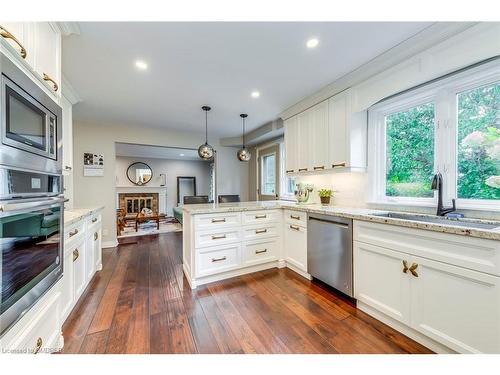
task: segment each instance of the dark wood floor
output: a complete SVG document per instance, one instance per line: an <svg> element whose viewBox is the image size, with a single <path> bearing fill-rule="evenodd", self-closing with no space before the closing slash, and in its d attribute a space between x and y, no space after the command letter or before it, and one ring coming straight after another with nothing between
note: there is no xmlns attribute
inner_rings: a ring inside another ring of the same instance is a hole
<svg viewBox="0 0 500 375"><path fill-rule="evenodd" d="M191 291L183 274L181 265L182 233L172 233L159 235L129 238L117 248L105 250L103 256L104 268L95 277L63 327L65 342L63 353L431 353L428 349L356 309L352 302L332 292L329 288L304 279L288 269L273 269L210 284Z"/></svg>

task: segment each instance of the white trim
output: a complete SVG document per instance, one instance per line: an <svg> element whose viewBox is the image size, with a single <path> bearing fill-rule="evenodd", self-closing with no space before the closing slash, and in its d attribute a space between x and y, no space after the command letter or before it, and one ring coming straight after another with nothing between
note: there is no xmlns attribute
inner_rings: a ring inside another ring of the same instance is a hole
<svg viewBox="0 0 500 375"><path fill-rule="evenodd" d="M81 33L80 28L77 22L54 22L54 24L58 26L57 27L63 36L68 36L73 34L78 35L82 34Z"/></svg>
<svg viewBox="0 0 500 375"><path fill-rule="evenodd" d="M77 103L82 101L82 99L78 94L74 88L67 79L64 75L61 76L62 86L62 94L73 106Z"/></svg>
<svg viewBox="0 0 500 375"><path fill-rule="evenodd" d="M101 245L102 248L112 248L117 247L119 243L118 242L117 240L112 240L110 241L103 241Z"/></svg>

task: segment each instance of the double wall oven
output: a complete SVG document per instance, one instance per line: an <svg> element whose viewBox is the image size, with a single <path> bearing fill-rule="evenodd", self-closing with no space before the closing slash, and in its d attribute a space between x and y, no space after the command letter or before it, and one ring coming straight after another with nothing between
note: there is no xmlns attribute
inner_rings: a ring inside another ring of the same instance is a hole
<svg viewBox="0 0 500 375"><path fill-rule="evenodd" d="M62 111L58 104L36 84L18 67L0 52L0 124L1 128L0 163L0 337L35 304L38 299L53 286L62 275L63 269L64 198L62 192L62 171L61 129Z"/></svg>

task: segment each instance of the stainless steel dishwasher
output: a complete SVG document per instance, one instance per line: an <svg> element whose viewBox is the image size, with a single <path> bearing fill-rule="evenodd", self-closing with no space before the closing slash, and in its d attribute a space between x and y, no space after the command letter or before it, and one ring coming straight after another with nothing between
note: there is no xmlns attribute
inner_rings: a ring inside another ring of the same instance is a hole
<svg viewBox="0 0 500 375"><path fill-rule="evenodd" d="M315 214L308 215L307 239L307 261L308 273L327 284L348 295L353 297L352 230L352 219Z"/></svg>

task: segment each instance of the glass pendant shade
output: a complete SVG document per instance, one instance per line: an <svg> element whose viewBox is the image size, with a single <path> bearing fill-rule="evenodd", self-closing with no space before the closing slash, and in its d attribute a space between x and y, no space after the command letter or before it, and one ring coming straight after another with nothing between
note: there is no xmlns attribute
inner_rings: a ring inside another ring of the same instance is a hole
<svg viewBox="0 0 500 375"><path fill-rule="evenodd" d="M206 124L206 139L205 143L201 145L198 149L198 154L201 159L205 160L209 160L213 159L214 155L214 148L210 145L208 143L208 113L211 109L211 107L207 106L203 106L201 110L205 111Z"/></svg>
<svg viewBox="0 0 500 375"><path fill-rule="evenodd" d="M240 114L241 119L242 117L243 128L242 143L242 147L237 153L237 158L242 162L248 162L251 158L251 154L247 148L245 146L245 120L248 115L246 114Z"/></svg>

